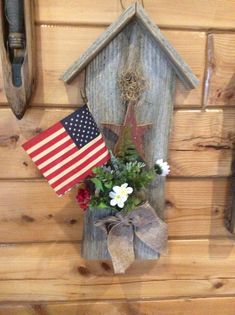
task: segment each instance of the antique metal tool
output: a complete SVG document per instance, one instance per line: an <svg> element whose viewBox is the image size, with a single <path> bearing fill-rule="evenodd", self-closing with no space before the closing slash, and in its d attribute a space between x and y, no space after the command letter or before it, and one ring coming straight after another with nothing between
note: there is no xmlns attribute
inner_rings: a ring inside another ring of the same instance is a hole
<svg viewBox="0 0 235 315"><path fill-rule="evenodd" d="M1 5L0 10L1 23L0 24L0 48L2 67L3 78L6 97L14 113L18 119L22 118L29 102L33 90L35 79L35 47L34 24L33 14L34 4L34 0L0 0Z"/></svg>

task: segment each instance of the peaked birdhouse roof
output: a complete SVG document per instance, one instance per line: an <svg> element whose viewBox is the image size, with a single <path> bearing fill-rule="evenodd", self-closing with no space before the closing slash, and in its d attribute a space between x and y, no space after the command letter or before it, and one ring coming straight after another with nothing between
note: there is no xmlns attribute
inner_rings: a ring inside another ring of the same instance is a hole
<svg viewBox="0 0 235 315"><path fill-rule="evenodd" d="M152 36L164 53L169 60L178 77L182 81L186 88L190 89L194 88L198 85L199 81L198 80L189 67L152 20L149 17L144 9L140 4L136 2L129 6L119 17L115 22L111 24L101 36L82 54L80 58L73 63L64 73L60 79L67 83L71 82L76 75L81 72L102 49L107 46L114 37L118 35L129 22L134 18L138 20Z"/></svg>

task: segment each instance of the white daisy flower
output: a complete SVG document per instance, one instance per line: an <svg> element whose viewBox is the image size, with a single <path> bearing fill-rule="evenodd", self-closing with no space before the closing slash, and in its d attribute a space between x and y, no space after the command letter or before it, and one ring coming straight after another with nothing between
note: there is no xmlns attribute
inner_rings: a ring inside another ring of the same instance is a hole
<svg viewBox="0 0 235 315"><path fill-rule="evenodd" d="M116 204L119 208L123 208L124 206L124 204L128 198L128 195L132 193L133 192L133 188L132 187L128 187L128 185L129 184L125 183L120 186L114 186L112 191L109 194L110 199L111 197L110 205L112 206L116 206Z"/></svg>
<svg viewBox="0 0 235 315"><path fill-rule="evenodd" d="M111 192L109 196L111 197L109 198L112 198L110 202L111 207L112 206L116 206L116 204L119 208L123 208L124 206L124 204L127 199L127 198L125 199L123 198L119 195L112 192Z"/></svg>
<svg viewBox="0 0 235 315"><path fill-rule="evenodd" d="M170 167L168 163L163 161L163 159L158 159L155 164L155 168L158 175L159 174L161 176L167 176L170 172Z"/></svg>

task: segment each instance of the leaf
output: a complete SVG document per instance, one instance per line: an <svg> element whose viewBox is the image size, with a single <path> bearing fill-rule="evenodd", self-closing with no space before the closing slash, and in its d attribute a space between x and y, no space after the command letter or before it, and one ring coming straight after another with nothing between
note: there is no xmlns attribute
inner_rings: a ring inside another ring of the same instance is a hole
<svg viewBox="0 0 235 315"><path fill-rule="evenodd" d="M94 167L92 170L93 173L96 174L99 172L99 167Z"/></svg>
<svg viewBox="0 0 235 315"><path fill-rule="evenodd" d="M104 186L109 189L111 189L113 185L112 182L113 181L104 183Z"/></svg>
<svg viewBox="0 0 235 315"><path fill-rule="evenodd" d="M97 208L109 208L109 206L105 203L104 202L100 202L97 206Z"/></svg>
<svg viewBox="0 0 235 315"><path fill-rule="evenodd" d="M136 150L135 145L131 140L130 131L131 133L129 126L125 126L123 132L122 137L119 138L119 144L117 148L116 149L117 153L116 151L117 156L121 158L124 161L135 161L140 159L140 157Z"/></svg>
<svg viewBox="0 0 235 315"><path fill-rule="evenodd" d="M103 190L103 185L101 181L97 178L92 178L91 180L95 185L96 189L103 191L104 189Z"/></svg>

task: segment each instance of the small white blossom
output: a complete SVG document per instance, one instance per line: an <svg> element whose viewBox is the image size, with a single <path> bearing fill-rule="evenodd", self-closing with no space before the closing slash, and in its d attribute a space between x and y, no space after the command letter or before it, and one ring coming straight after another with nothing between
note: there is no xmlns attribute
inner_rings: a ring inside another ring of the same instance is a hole
<svg viewBox="0 0 235 315"><path fill-rule="evenodd" d="M112 191L109 194L110 199L111 197L110 205L112 206L116 206L116 204L119 208L123 208L124 206L124 204L128 198L128 195L132 193L133 192L133 188L132 187L128 187L128 185L129 184L125 183L120 186L114 186Z"/></svg>
<svg viewBox="0 0 235 315"><path fill-rule="evenodd" d="M163 176L167 176L170 172L170 167L168 163L163 161L163 159L158 159L155 164L161 169L161 174L159 175Z"/></svg>

